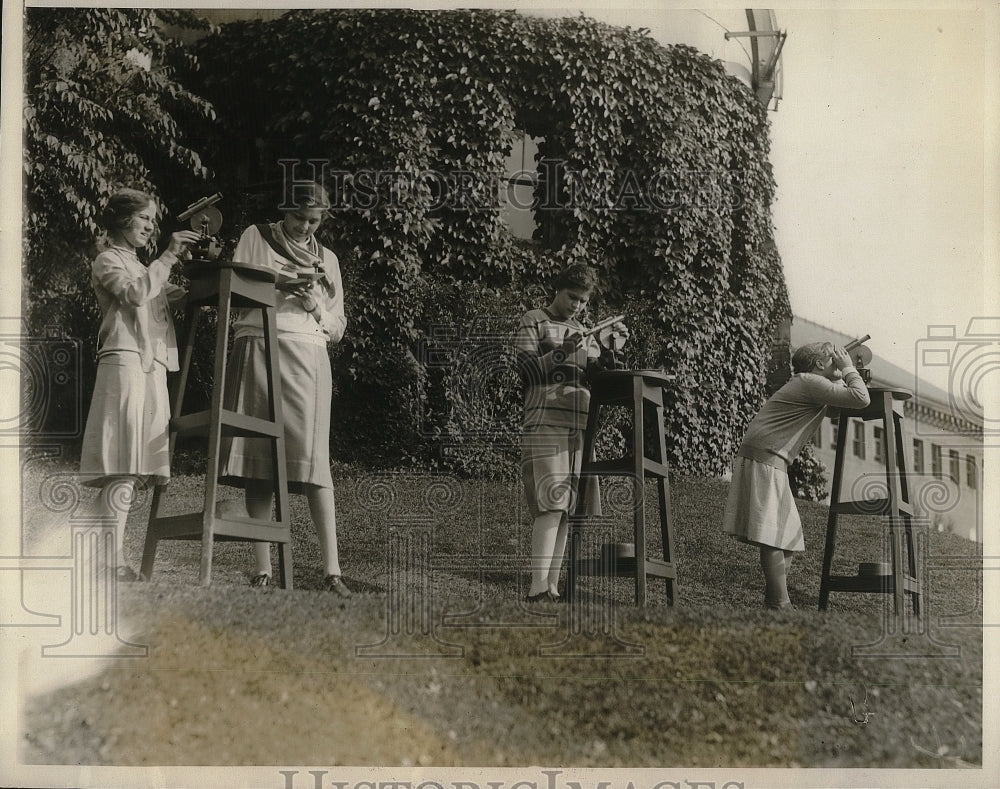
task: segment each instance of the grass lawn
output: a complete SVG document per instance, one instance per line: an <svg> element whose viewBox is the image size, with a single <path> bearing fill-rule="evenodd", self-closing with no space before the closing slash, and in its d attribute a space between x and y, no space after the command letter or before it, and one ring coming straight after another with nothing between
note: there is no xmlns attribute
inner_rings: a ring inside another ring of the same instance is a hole
<svg viewBox="0 0 1000 789"><path fill-rule="evenodd" d="M130 642L150 646L147 659L120 661L68 687L26 699L21 740L24 761L40 764L185 765L547 765L658 767L973 767L982 764L982 603L975 571L976 545L951 535L921 533L924 591L922 616L895 619L888 595L833 593L826 613L817 610L827 511L823 505L799 502L808 549L793 564L788 586L797 609L773 613L762 608L763 583L756 552L719 532L727 484L715 479L677 478L670 481L680 583L676 606L667 606L663 582L650 579L647 608L634 608L632 579L582 579L583 605L523 604L530 527L517 486L413 473L371 474L338 465L335 472L341 560L346 580L357 594L346 602L322 591L318 544L302 497L293 497L295 589L249 589L250 547L240 543L217 543L211 588L198 586L199 542L163 542L151 582L120 586L121 630ZM853 575L859 562L880 560L884 530L877 519L842 519L834 571ZM631 541L628 489L609 483L602 492L616 540ZM180 475L171 482L169 495L180 511L200 510L203 479ZM138 567L149 499L133 507L126 548ZM59 466L41 462L24 467L25 502ZM32 543L31 506L25 503L26 543ZM658 556L658 529L652 528L649 554ZM646 499L651 520L655 498L650 487Z"/></svg>

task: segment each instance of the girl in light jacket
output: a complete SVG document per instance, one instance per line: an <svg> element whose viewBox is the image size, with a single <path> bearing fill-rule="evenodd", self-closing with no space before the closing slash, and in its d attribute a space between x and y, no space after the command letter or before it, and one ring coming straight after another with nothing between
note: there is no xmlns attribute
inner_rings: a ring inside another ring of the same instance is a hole
<svg viewBox="0 0 1000 789"><path fill-rule="evenodd" d="M115 524L116 574L120 581L136 580L136 572L126 564L123 550L125 525L137 483L160 484L169 479L168 430L170 413L165 372L178 369L176 337L169 306L185 297L185 290L167 281L172 269L189 245L199 240L199 233L184 230L173 234L165 252L145 266L135 254L153 239L156 228L157 208L150 194L126 188L111 196L101 218L110 245L92 262L92 285L103 316L98 334L98 368L82 445L80 471L87 484L102 488L97 504L97 515Z"/></svg>

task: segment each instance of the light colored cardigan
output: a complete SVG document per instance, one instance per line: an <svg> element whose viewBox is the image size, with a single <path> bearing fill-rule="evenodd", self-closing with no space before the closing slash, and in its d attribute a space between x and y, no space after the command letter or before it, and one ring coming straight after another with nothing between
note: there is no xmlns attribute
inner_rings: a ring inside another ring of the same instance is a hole
<svg viewBox="0 0 1000 789"><path fill-rule="evenodd" d="M133 251L117 245L103 252L93 261L91 282L102 313L102 320L98 334L98 358L119 352L138 352L145 370L150 371L155 361L172 371L178 369L177 342L169 305L183 298L185 290L167 282L171 268L178 258L170 252L165 252L146 267L139 260Z"/></svg>

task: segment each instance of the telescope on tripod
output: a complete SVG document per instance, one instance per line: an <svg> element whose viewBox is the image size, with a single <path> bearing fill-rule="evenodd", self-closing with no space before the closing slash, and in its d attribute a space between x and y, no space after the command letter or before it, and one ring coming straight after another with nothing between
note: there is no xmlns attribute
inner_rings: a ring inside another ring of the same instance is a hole
<svg viewBox="0 0 1000 789"><path fill-rule="evenodd" d="M216 193L194 202L178 215L177 219L182 222L188 222L192 230L198 232L201 236L201 240L192 246L193 262L198 264L216 260L221 255L222 246L215 237L222 225L222 213L213 205L223 198L221 193Z"/></svg>
<svg viewBox="0 0 1000 789"><path fill-rule="evenodd" d="M865 334L864 336L850 341L843 348L850 354L855 367L861 376L866 385L870 383L871 379L871 370L867 368L867 364L870 363L873 357L871 350L863 344L872 338L869 334Z"/></svg>

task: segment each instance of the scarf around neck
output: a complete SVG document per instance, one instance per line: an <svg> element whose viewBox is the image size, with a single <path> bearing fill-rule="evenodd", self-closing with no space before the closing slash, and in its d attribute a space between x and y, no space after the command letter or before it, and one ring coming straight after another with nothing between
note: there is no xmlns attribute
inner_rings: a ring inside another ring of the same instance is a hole
<svg viewBox="0 0 1000 789"><path fill-rule="evenodd" d="M335 287L324 266L322 248L315 236L310 236L304 241L294 240L286 233L282 222L278 221L257 227L262 231L266 228L270 230L270 239L266 232L261 232L265 239L278 252L291 262L283 267L288 272L294 274L315 272L321 274L319 282L332 297L335 293Z"/></svg>

